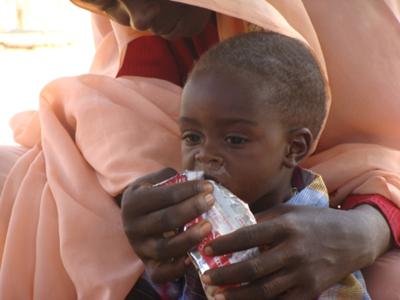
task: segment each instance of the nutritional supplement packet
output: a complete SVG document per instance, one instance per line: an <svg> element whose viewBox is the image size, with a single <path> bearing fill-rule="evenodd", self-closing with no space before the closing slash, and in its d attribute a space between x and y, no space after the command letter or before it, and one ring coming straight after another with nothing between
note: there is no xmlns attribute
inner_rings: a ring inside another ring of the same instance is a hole
<svg viewBox="0 0 400 300"><path fill-rule="evenodd" d="M212 230L206 238L194 249L189 252L189 255L201 275L207 270L228 265L248 259L254 256L258 251L257 247L250 249L225 255L212 257L205 254L204 251L205 246L212 240L222 235L228 234L242 227L255 224L256 220L246 203L241 200L227 189L214 181L208 180L213 186L213 195L216 202L211 209L187 224L184 228L185 231L191 226L207 219L212 225ZM157 186L162 185L166 185L180 183L192 180L196 180L203 179L203 171L185 171L157 184Z"/></svg>

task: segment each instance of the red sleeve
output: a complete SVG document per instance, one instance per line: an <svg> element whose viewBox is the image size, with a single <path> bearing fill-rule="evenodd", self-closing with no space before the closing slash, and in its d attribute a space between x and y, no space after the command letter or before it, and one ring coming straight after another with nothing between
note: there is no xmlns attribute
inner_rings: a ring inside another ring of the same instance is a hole
<svg viewBox="0 0 400 300"><path fill-rule="evenodd" d="M205 51L218 42L219 38L217 28L213 21L210 21L203 31L203 32L192 38L181 38L171 41L166 40L158 36L143 36L133 40L128 44L122 65L116 77L125 76L137 76L162 79L183 87L184 82L194 63Z"/></svg>
<svg viewBox="0 0 400 300"><path fill-rule="evenodd" d="M385 217L391 229L393 239L397 247L400 247L400 209L389 200L381 195L376 195L352 195L347 198L344 202L341 207L346 210L351 209L359 205L366 204L371 205L380 210Z"/></svg>

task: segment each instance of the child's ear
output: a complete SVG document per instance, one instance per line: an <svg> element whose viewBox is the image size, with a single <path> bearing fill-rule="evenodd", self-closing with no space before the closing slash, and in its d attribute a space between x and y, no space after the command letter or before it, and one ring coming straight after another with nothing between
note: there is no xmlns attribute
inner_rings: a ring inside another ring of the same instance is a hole
<svg viewBox="0 0 400 300"><path fill-rule="evenodd" d="M288 142L284 160L283 165L289 168L293 168L298 165L300 161L304 159L309 153L312 144L314 140L313 134L311 132L308 128L300 128L289 132L288 137Z"/></svg>

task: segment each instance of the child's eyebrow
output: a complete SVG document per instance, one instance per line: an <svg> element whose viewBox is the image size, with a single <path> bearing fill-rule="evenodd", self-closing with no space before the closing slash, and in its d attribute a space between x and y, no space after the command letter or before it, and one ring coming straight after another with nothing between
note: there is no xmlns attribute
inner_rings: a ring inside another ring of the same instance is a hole
<svg viewBox="0 0 400 300"><path fill-rule="evenodd" d="M222 124L220 125L229 125L240 124L244 124L252 126L258 126L258 123L254 121L248 119L238 118L220 118L217 122ZM196 120L191 118L185 117L180 117L179 120L180 123L186 123L197 124L195 125L201 124Z"/></svg>
<svg viewBox="0 0 400 300"><path fill-rule="evenodd" d="M191 118L185 117L180 117L179 120L180 123L189 123L198 124L200 123L196 120Z"/></svg>
<svg viewBox="0 0 400 300"><path fill-rule="evenodd" d="M243 123L247 125L254 126L258 126L258 123L254 121L248 119L238 118L221 118L219 121L219 123L226 125L230 125L239 123Z"/></svg>

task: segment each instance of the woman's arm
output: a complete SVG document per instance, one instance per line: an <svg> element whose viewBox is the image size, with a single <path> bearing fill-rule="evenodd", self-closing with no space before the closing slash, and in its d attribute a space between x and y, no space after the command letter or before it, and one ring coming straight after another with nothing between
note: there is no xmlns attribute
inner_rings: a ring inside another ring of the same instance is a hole
<svg viewBox="0 0 400 300"><path fill-rule="evenodd" d="M374 262L376 258L380 256L388 250L393 246L393 241L391 233L390 227L381 211L370 205L365 204L356 207L348 212L353 214L355 219L358 219L359 224L365 226L364 233L367 237L367 243L371 245L367 248L370 248L370 255L369 255L372 259L369 264L360 266L361 268L366 266Z"/></svg>
<svg viewBox="0 0 400 300"><path fill-rule="evenodd" d="M226 289L220 296L227 300L240 299L274 299L278 296L282 299L311 299L317 297L320 293L352 272L373 263L376 258L387 250L391 246L390 230L386 220L379 211L369 205L363 205L349 211L321 208L283 205L272 209L260 216L258 224L219 238L210 243L209 253L214 255L232 252L256 246L264 247L262 253L251 260L207 272L203 279L206 283L218 286L249 282L249 284L241 287Z"/></svg>
<svg viewBox="0 0 400 300"><path fill-rule="evenodd" d="M361 205L367 205L373 207L380 212L380 216L384 217L391 230L391 236L392 246L400 247L400 208L397 206L390 200L380 195L373 194L371 195L352 195L348 197L341 205L342 209L349 210L357 207Z"/></svg>

